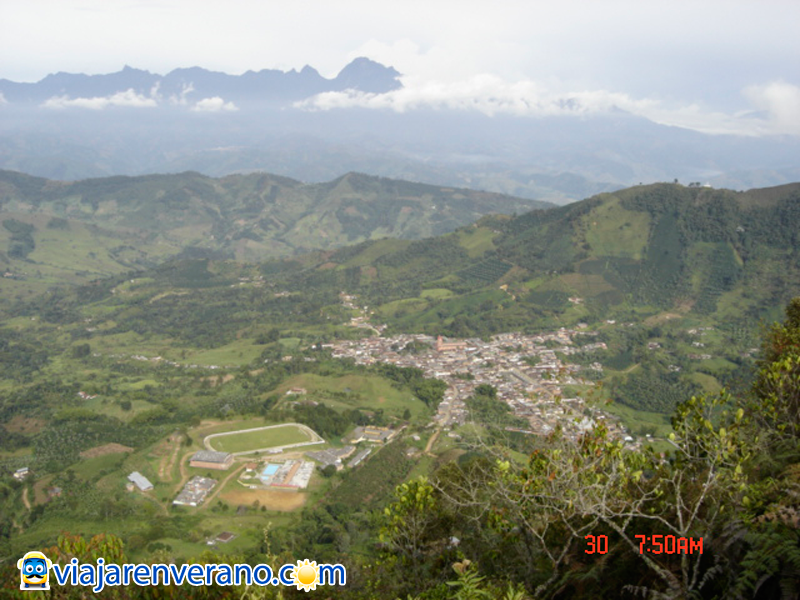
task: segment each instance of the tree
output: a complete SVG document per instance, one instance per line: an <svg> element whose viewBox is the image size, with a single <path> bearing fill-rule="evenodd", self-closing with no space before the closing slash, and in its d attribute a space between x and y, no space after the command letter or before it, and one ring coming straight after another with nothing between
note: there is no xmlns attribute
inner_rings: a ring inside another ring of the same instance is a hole
<svg viewBox="0 0 800 600"><path fill-rule="evenodd" d="M417 587L423 580L428 585L440 578L444 579L444 572L439 573L437 578L433 570L443 567L443 563L435 558L441 554L448 552L448 541L449 520L442 510L438 492L425 477L421 477L399 485L395 490L395 501L384 509L383 522L380 533L380 540L384 546L384 551L396 567L407 573L409 581L404 582Z"/></svg>
<svg viewBox="0 0 800 600"><path fill-rule="evenodd" d="M254 343L258 345L265 345L273 343L278 341L280 337L280 331L276 328L272 328L268 331L259 333L255 338Z"/></svg>
<svg viewBox="0 0 800 600"><path fill-rule="evenodd" d="M800 300L793 300L787 309L785 322L770 328L752 398L734 398L724 390L715 396L694 396L678 403L673 419L672 451L658 455L649 447L632 452L610 436L603 423L576 439L557 431L522 464L484 445L475 451L494 460L471 461L468 467L451 465L439 471L432 481L442 504L459 515L458 526L480 540L479 545L465 539L460 547L484 569L482 573L523 582L534 597L584 595L586 581L593 581L592 596L617 596L624 591L652 598L723 597L796 598L800 576L800 438L798 432L800 396ZM653 553L654 539L673 540L672 552ZM492 556L500 554L504 561L492 563Z"/></svg>
<svg viewBox="0 0 800 600"><path fill-rule="evenodd" d="M629 589L660 598L685 598L712 584L716 570L709 568L707 554L656 554L642 551L642 535L657 535L704 542L706 550L728 516L740 508L747 491L744 465L754 451L745 433L745 413L741 408L731 415L723 412L732 399L724 393L712 398L694 397L679 405L673 422L675 451L664 458L649 449L633 452L625 450L622 442L611 438L602 422L580 438L571 438L556 431L545 446L533 452L525 466L500 456L478 476L462 477L456 486L452 478L435 483L449 503L463 510L479 511L498 535L525 540L529 573L539 571L526 582L535 596L550 594L571 577L566 565L587 560L587 539L605 535L615 559L637 573L636 578L626 579ZM619 595L620 587L604 590Z"/></svg>
<svg viewBox="0 0 800 600"><path fill-rule="evenodd" d="M786 320L780 324L773 324L767 333L763 346L763 356L748 406L752 418L751 435L760 445L749 468L753 482L748 491L746 509L729 525L725 540L736 562L734 593L741 597L773 598L797 598L800 578L800 422L800 298L794 298L786 308Z"/></svg>
<svg viewBox="0 0 800 600"><path fill-rule="evenodd" d="M773 440L781 437L800 438L800 298L794 298L786 308L786 320L781 324L773 324L766 336L763 346L763 356L757 378L754 384L754 403L751 408L765 431L770 433Z"/></svg>
<svg viewBox="0 0 800 600"><path fill-rule="evenodd" d="M85 358L91 354L91 349L90 344L86 343L82 343L73 347L71 353L72 357L78 359Z"/></svg>

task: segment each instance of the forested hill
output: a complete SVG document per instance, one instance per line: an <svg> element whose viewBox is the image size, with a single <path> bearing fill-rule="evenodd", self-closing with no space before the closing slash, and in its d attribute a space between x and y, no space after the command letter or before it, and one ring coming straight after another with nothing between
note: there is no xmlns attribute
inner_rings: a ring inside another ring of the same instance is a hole
<svg viewBox="0 0 800 600"><path fill-rule="evenodd" d="M800 259L797 224L800 220L800 184L739 192L673 184L654 184L601 195L564 207L533 211L514 218L491 216L451 234L413 242L384 240L346 248L304 261L309 268L297 278L297 262L265 266L270 273L287 269L292 275L286 282L305 287L329 284L365 295L373 306L383 307L382 316L400 328L437 330L456 335L528 328L533 320L552 319L559 323L605 319L614 315L631 314L644 307L700 316L720 321L757 320L770 308L784 305L800 285Z"/></svg>
<svg viewBox="0 0 800 600"><path fill-rule="evenodd" d="M254 261L317 249L326 249L383 237L412 239L441 234L472 222L488 213L514 213L550 204L497 194L414 183L351 173L330 182L312 185L264 173L211 178L193 172L135 177L112 177L71 182L52 181L9 171L0 171L0 268L30 280L36 274L53 282L67 274L80 272L92 277L152 266L178 254Z"/></svg>

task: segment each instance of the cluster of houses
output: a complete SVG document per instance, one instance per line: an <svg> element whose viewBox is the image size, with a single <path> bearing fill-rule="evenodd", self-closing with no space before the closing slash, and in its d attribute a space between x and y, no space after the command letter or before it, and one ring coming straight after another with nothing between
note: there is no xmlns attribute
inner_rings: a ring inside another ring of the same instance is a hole
<svg viewBox="0 0 800 600"><path fill-rule="evenodd" d="M353 468L359 464L372 452L372 448L364 448L356 452L356 447L352 445L348 445L341 448L332 448L320 451L312 452L307 452L306 455L319 463L319 468L323 469L332 464L337 470L341 470L346 467ZM344 460L348 458L351 458L346 462Z"/></svg>
<svg viewBox="0 0 800 600"><path fill-rule="evenodd" d="M209 493L216 485L216 480L210 478L199 476L195 476L187 482L179 494L173 501L172 505L196 507L202 504Z"/></svg>
<svg viewBox="0 0 800 600"><path fill-rule="evenodd" d="M404 334L388 337L377 336L363 339L342 341L327 345L334 357L353 358L357 364L391 363L398 366L420 368L426 376L441 379L449 385L434 417L436 424L446 429L467 422L468 414L464 400L472 395L478 385L489 384L497 389L498 397L509 405L515 415L526 419L530 424L530 432L547 435L559 423L568 436L578 436L594 423L594 419L608 417L602 413L588 409L580 398L562 399L562 385L586 383L579 377L580 366L563 362L558 356L606 349L605 343L585 340L582 336L590 337L597 334L579 326L573 329L562 328L557 331L533 335L510 333L497 335L486 341L476 338L455 340L418 334ZM429 351L403 352L404 348L411 343L430 346ZM608 419L609 428L623 439L626 433L612 419Z"/></svg>
<svg viewBox="0 0 800 600"><path fill-rule="evenodd" d="M390 441L396 434L398 430L393 430L386 427L370 426L356 427L350 436L350 443L356 444L364 441L381 444Z"/></svg>
<svg viewBox="0 0 800 600"><path fill-rule="evenodd" d="M344 468L344 461L356 451L356 447L352 445L347 445L341 448L331 448L319 451L306 452L306 456L318 462L321 469L333 464L338 471Z"/></svg>
<svg viewBox="0 0 800 600"><path fill-rule="evenodd" d="M380 334L386 329L386 324L376 325L372 325L370 317L371 313L367 306L359 306L357 297L340 291L340 300L343 306L351 310L357 311L357 315L351 318L349 325L357 328L361 328L373 330Z"/></svg>
<svg viewBox="0 0 800 600"><path fill-rule="evenodd" d="M204 502L206 496L217 483L214 479L196 476L185 485L173 502L174 505L197 507ZM202 450L195 453L191 458L189 463L191 467L218 470L226 470L233 464L234 456L227 453ZM135 471L128 475L127 489L132 492L136 490L143 492L150 492L154 487L150 480L139 472Z"/></svg>
<svg viewBox="0 0 800 600"><path fill-rule="evenodd" d="M29 467L22 467L14 471L13 476L15 480L20 482L24 481L29 477L33 475ZM46 491L48 501L49 500L61 496L63 491L61 487L55 486L50 486Z"/></svg>

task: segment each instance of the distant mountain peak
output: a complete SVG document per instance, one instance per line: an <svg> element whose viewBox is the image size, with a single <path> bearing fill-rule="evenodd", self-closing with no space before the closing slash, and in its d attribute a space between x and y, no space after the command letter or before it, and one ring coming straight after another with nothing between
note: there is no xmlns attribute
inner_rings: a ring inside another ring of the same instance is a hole
<svg viewBox="0 0 800 600"><path fill-rule="evenodd" d="M319 72L314 68L309 65L306 65L301 69L300 74L303 75L314 75L318 76Z"/></svg>
<svg viewBox="0 0 800 600"><path fill-rule="evenodd" d="M127 74L135 73L139 73L150 74L149 71L136 68L126 64L126 65L123 66L122 73L129 73Z"/></svg>
<svg viewBox="0 0 800 600"><path fill-rule="evenodd" d="M403 87L398 78L402 75L391 66L387 67L366 57L358 57L345 66L337 76L334 81L341 86L340 89L357 89L368 92L377 93L385 93Z"/></svg>

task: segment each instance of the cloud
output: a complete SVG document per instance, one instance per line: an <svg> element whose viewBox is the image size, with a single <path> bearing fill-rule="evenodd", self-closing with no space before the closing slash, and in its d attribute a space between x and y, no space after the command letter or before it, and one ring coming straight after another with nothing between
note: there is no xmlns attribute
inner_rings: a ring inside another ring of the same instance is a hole
<svg viewBox="0 0 800 600"><path fill-rule="evenodd" d="M570 90L559 84L555 90L533 80L506 81L496 76L484 74L459 81L447 82L425 81L403 76L403 88L383 94L366 93L355 90L323 93L297 103L295 107L311 111L322 111L351 108L385 109L401 112L425 108L476 111L490 116L504 114L523 117L578 116L607 113L619 109L661 124L691 129L711 134L729 134L753 136L773 134L800 134L800 88L783 82L747 88L744 93L754 105L767 113L767 118L745 111L730 113L710 109L700 104L676 104L653 98L637 98L630 94L602 89Z"/></svg>
<svg viewBox="0 0 800 600"><path fill-rule="evenodd" d="M157 100L153 97L149 97L136 93L132 88L128 90L104 97L79 98L71 98L67 96L54 96L47 100L41 105L43 108L58 109L70 108L74 107L95 110L100 110L110 107L150 108L158 106Z"/></svg>
<svg viewBox="0 0 800 600"><path fill-rule="evenodd" d="M2 92L0 92L0 106L2 106L6 104L8 104L8 102L5 98Z"/></svg>
<svg viewBox="0 0 800 600"><path fill-rule="evenodd" d="M391 109L400 112L422 108L473 110L489 115L502 114L513 114L519 116L542 116L562 114L585 114L609 110L616 106L632 104L632 100L627 95L601 91L572 93L565 95L558 95L550 92L535 82L527 80L509 83L496 76L483 74L462 81L452 82L410 82L404 78L404 88L383 94L373 94L351 90L323 93L295 105L308 110L326 110L355 107Z"/></svg>
<svg viewBox="0 0 800 600"><path fill-rule="evenodd" d="M170 102L175 105L186 106L188 102L187 96L196 90L191 82L187 84L183 84L182 89L179 95L174 95L174 94L170 96Z"/></svg>
<svg viewBox="0 0 800 600"><path fill-rule="evenodd" d="M766 113L766 126L775 133L784 133L800 135L800 87L783 81L775 81L764 85L756 85L747 87L743 92L744 96L757 108Z"/></svg>
<svg viewBox="0 0 800 600"><path fill-rule="evenodd" d="M199 101L190 109L197 112L226 112L237 111L238 107L232 102L226 102L220 97L216 96L214 97L206 98Z"/></svg>
<svg viewBox="0 0 800 600"><path fill-rule="evenodd" d="M322 93L294 105L299 108L312 111L359 107L379 109L388 109L400 112L424 108L476 111L490 116L501 114L536 117L565 115L582 116L622 109L639 115L653 105L655 101L634 99L627 94L602 90L585 90L557 93L532 80L508 82L496 76L485 74L454 82L416 81L403 78L404 87L385 94L366 93L354 90Z"/></svg>

